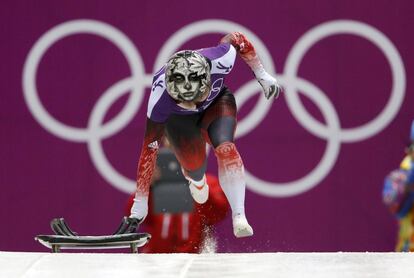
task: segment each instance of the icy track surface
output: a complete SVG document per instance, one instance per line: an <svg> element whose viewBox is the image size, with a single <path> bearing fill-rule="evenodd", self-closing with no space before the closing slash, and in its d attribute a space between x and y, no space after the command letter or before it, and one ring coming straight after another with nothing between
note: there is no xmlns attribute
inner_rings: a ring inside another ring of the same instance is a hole
<svg viewBox="0 0 414 278"><path fill-rule="evenodd" d="M192 277L233 277L242 278L287 277L285 278L308 277L314 278L327 277L331 278L344 277L357 278L362 277L389 278L408 277L414 275L414 255L409 253L282 253L218 254L110 254L96 253L92 254L82 253L62 253L56 254L44 253L0 252L0 278L13 278L17 277L32 278L65 277L76 278L89 277L110 278L153 277L157 278L166 277L177 277L181 278Z"/></svg>

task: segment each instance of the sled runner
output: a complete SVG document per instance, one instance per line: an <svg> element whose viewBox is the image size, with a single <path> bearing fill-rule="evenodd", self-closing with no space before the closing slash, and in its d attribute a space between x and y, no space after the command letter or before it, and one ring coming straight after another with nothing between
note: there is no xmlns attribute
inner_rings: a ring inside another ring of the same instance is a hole
<svg viewBox="0 0 414 278"><path fill-rule="evenodd" d="M63 218L56 218L51 221L51 227L55 234L56 235L39 235L35 237L35 240L39 241L41 244L51 249L53 253L60 252L61 249L98 249L121 248L130 248L132 253L138 253L138 247L141 247L147 243L150 239L151 235L147 233L137 233L135 232L139 224L139 220L132 218L124 217L119 227L112 235L92 236L81 236L79 235L71 229Z"/></svg>

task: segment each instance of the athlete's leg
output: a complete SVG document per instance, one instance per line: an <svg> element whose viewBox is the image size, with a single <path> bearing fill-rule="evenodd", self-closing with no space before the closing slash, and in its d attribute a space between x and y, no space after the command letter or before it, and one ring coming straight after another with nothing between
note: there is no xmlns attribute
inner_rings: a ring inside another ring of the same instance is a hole
<svg viewBox="0 0 414 278"><path fill-rule="evenodd" d="M205 173L207 164L206 155L206 144L198 124L201 115L197 114L192 115L172 115L165 126L165 133L178 160L182 168L184 176L189 180L189 187L192 195L195 201L202 204L206 202L208 198L208 186L206 183Z"/></svg>
<svg viewBox="0 0 414 278"><path fill-rule="evenodd" d="M225 87L220 96L206 111L203 116L202 123L203 129L207 131L208 137L210 142L214 148L214 151L217 158L220 184L230 204L232 211L234 232L237 237L248 236L252 235L253 231L245 217L245 209L244 205L245 199L245 190L246 186L243 162L239 153L234 143L234 134L237 123L236 117L237 109L233 94Z"/></svg>
<svg viewBox="0 0 414 278"><path fill-rule="evenodd" d="M193 115L172 115L165 126L165 133L177 158L185 172L186 175L195 180L201 180L206 170L206 143L201 133L200 127L198 127L198 123L200 115L195 114Z"/></svg>

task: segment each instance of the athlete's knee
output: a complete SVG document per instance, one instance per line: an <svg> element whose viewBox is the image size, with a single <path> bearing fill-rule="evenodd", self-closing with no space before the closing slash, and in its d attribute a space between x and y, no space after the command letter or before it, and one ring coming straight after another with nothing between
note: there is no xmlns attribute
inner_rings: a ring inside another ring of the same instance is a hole
<svg viewBox="0 0 414 278"><path fill-rule="evenodd" d="M224 142L215 148L215 154L217 158L217 162L219 171L219 175L227 176L228 175L242 177L244 176L244 167L242 159L234 143L232 142Z"/></svg>
<svg viewBox="0 0 414 278"><path fill-rule="evenodd" d="M225 141L227 142L224 142L219 145L214 149L216 157L220 160L231 160L240 159L241 161L241 157L238 151L236 146L233 142L229 141Z"/></svg>

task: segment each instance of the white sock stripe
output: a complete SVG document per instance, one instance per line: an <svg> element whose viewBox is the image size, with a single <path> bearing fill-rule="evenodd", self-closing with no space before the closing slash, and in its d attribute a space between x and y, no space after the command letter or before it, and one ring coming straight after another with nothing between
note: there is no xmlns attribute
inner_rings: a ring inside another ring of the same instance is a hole
<svg viewBox="0 0 414 278"><path fill-rule="evenodd" d="M182 216L182 237L185 241L186 240L189 238L189 213L183 213Z"/></svg>
<svg viewBox="0 0 414 278"><path fill-rule="evenodd" d="M171 217L170 213L165 213L163 216L162 228L161 235L162 238L166 238L168 237L169 229L170 227Z"/></svg>

